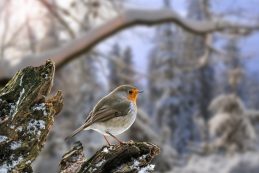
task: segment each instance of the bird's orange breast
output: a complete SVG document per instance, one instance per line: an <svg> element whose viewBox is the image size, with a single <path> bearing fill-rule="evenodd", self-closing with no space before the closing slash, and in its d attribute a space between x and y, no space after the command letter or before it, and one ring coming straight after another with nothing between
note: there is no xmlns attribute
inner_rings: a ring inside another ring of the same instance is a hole
<svg viewBox="0 0 259 173"><path fill-rule="evenodd" d="M138 94L138 90L136 89L131 90L133 91L131 95L130 93L128 96L128 99L134 103L135 105L137 100Z"/></svg>

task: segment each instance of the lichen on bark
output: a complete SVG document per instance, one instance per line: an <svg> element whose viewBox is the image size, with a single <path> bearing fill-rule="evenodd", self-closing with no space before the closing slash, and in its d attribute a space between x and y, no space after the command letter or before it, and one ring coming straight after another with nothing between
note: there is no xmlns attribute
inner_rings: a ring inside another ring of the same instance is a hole
<svg viewBox="0 0 259 173"><path fill-rule="evenodd" d="M55 115L59 113L62 108L63 102L62 92L58 91L55 96L49 98L48 96L52 87L55 70L54 62L48 60L45 65L37 67L28 67L17 72L11 80L7 83L5 87L0 90L0 172L32 172L31 165L40 152L43 146L51 127L53 124Z"/></svg>

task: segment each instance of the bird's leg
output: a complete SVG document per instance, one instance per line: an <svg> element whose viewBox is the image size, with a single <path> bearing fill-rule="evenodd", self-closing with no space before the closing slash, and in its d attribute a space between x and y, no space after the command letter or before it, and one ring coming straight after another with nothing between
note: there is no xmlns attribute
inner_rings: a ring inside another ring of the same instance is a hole
<svg viewBox="0 0 259 173"><path fill-rule="evenodd" d="M104 139L105 139L109 146L111 145L109 141L108 140L105 135L103 135Z"/></svg>
<svg viewBox="0 0 259 173"><path fill-rule="evenodd" d="M117 141L118 141L120 145L124 144L126 143L120 140L112 134L110 132L106 131L106 133L110 135L112 137Z"/></svg>

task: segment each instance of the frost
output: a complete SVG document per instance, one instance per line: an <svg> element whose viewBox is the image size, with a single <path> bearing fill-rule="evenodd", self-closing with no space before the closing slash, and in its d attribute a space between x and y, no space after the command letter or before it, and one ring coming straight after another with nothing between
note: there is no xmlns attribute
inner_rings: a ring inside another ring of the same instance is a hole
<svg viewBox="0 0 259 173"><path fill-rule="evenodd" d="M135 159L132 166L131 164L131 169L137 169L138 171L138 173L147 173L154 170L155 166L155 165L150 164L144 167L141 166L141 162L137 161L139 160L142 161L140 160L147 159L145 158L149 155L144 155L140 157L136 160Z"/></svg>
<svg viewBox="0 0 259 173"><path fill-rule="evenodd" d="M136 160L134 160L134 162L132 166L133 168L137 168L139 166L140 162Z"/></svg>
<svg viewBox="0 0 259 173"><path fill-rule="evenodd" d="M105 147L102 152L107 153L110 151Z"/></svg>
<svg viewBox="0 0 259 173"><path fill-rule="evenodd" d="M8 138L9 137L0 135L0 143L5 142ZM0 171L0 173L1 173L1 172Z"/></svg>
<svg viewBox="0 0 259 173"><path fill-rule="evenodd" d="M22 126L18 126L20 127L16 128L16 132L17 131L21 132L22 130Z"/></svg>
<svg viewBox="0 0 259 173"><path fill-rule="evenodd" d="M42 111L44 116L48 115L47 114L46 107L45 103L39 103L41 104L37 104L32 107L32 110L36 111L34 110L41 111Z"/></svg>
<svg viewBox="0 0 259 173"><path fill-rule="evenodd" d="M154 170L155 167L156 166L151 164L144 167L142 167L140 166L140 162L138 160L134 160L134 162L132 166L131 165L131 169L137 169L138 171L138 173L147 173ZM138 159L142 158L146 158L146 155L142 156Z"/></svg>
<svg viewBox="0 0 259 173"><path fill-rule="evenodd" d="M103 166L101 165L106 161L104 160L101 161L96 164L97 167Z"/></svg>
<svg viewBox="0 0 259 173"><path fill-rule="evenodd" d="M50 76L46 73L42 73L41 75L44 79L48 79L49 77Z"/></svg>
<svg viewBox="0 0 259 173"><path fill-rule="evenodd" d="M34 119L30 120L28 127L27 125L27 130L31 133L35 135L36 133L38 137L39 135L40 137L41 133L40 129L45 129L45 122L42 120L37 120Z"/></svg>
<svg viewBox="0 0 259 173"><path fill-rule="evenodd" d="M26 164L31 164L31 160L27 160L29 161L26 161Z"/></svg>
<svg viewBox="0 0 259 173"><path fill-rule="evenodd" d="M14 150L21 147L21 141L16 142L15 140L14 142L12 142L10 146L12 150Z"/></svg>
<svg viewBox="0 0 259 173"><path fill-rule="evenodd" d="M5 164L1 165L0 169L0 173L5 173L10 172L10 170L20 163L23 159L23 157L21 156L17 159L13 159L11 163L12 164L3 163ZM11 156L11 160L12 158L14 156Z"/></svg>
<svg viewBox="0 0 259 173"><path fill-rule="evenodd" d="M147 155L144 155L138 158L141 160L146 159L146 157L149 155L145 154Z"/></svg>
<svg viewBox="0 0 259 173"><path fill-rule="evenodd" d="M109 146L108 149L109 150L113 150L115 148L113 146Z"/></svg>
<svg viewBox="0 0 259 173"><path fill-rule="evenodd" d="M142 167L138 172L139 173L147 173L154 170L155 166L156 165L150 164L152 165L147 165L146 167Z"/></svg>
<svg viewBox="0 0 259 173"><path fill-rule="evenodd" d="M15 108L16 108L14 103L9 103L10 108L10 112L9 115L13 115L14 111L15 113Z"/></svg>

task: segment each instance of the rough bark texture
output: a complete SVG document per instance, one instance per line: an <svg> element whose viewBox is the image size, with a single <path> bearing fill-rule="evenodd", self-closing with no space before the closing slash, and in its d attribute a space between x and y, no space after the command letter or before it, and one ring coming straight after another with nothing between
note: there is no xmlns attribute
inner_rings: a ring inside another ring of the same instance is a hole
<svg viewBox="0 0 259 173"><path fill-rule="evenodd" d="M150 143L142 142L134 142L130 141L122 145L118 145L104 146L98 151L88 160L84 157L83 152L83 148L80 142L75 143L73 148L63 156L60 166L61 173L107 173L111 172L116 173L136 173L140 171L153 172L154 166L149 164L155 156L159 154L160 150L156 145Z"/></svg>
<svg viewBox="0 0 259 173"><path fill-rule="evenodd" d="M18 71L5 87L0 90L0 173L9 172L32 172L31 164L38 155L42 148L49 132L53 124L55 115L59 113L62 108L63 103L62 94L59 90L55 97L47 98L51 89L54 76L55 68L52 61L47 61L46 64L38 67L28 67L22 70Z"/></svg>

